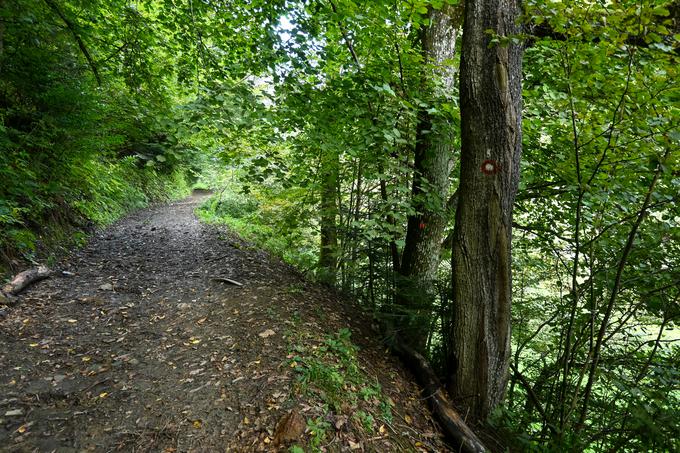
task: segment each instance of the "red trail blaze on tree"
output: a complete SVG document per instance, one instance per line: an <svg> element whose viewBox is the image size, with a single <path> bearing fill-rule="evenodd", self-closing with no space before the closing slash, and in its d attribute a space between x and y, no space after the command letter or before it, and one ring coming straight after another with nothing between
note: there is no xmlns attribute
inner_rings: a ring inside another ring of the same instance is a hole
<svg viewBox="0 0 680 453"><path fill-rule="evenodd" d="M513 204L518 185L521 150L521 71L522 47L511 39L519 32L520 0L467 0L465 10L460 80L460 98L462 125L461 175L453 245L453 284L454 294L452 343L450 348L453 352L449 390L459 405L468 411L468 417L474 420L484 419L503 399L508 379L508 362L510 350L511 260L510 246Z"/></svg>

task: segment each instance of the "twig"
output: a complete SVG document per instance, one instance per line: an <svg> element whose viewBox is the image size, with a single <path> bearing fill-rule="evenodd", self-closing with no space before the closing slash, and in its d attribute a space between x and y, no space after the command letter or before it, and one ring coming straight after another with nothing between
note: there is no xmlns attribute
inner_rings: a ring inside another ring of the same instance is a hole
<svg viewBox="0 0 680 453"><path fill-rule="evenodd" d="M108 381L110 381L110 378L108 377L103 379L102 379L92 384L81 391L82 392L86 392L99 385Z"/></svg>
<svg viewBox="0 0 680 453"><path fill-rule="evenodd" d="M232 284L238 286L243 286L243 284L237 281L224 277L212 277L211 280L216 281Z"/></svg>

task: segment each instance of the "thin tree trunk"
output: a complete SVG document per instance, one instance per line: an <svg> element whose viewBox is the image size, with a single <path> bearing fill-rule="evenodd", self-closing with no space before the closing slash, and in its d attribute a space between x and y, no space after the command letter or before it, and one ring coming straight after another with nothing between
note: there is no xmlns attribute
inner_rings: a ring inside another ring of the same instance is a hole
<svg viewBox="0 0 680 453"><path fill-rule="evenodd" d="M512 209L519 181L519 166L521 154L521 76L522 46L510 40L519 32L518 18L521 10L519 0L466 0L460 81L460 98L462 125L461 175L454 233L452 262L454 298L452 346L454 364L450 387L454 399L476 420L484 419L503 399L507 385L510 350L511 248ZM500 41L492 44L494 36Z"/></svg>
<svg viewBox="0 0 680 453"><path fill-rule="evenodd" d="M658 164L654 175L647 192L638 216L630 231L620 259L618 265L616 274L605 311L604 316L599 328L593 356L588 372L588 378L585 389L583 403L578 423L575 427L576 431L580 431L584 425L588 410L592 389L597 377L596 373L601 356L601 352L610 318L620 290L623 272L627 263L628 257L633 248L635 239L640 226L647 214L656 185L663 170L663 166L670 155L670 149L667 149L664 155Z"/></svg>
<svg viewBox="0 0 680 453"><path fill-rule="evenodd" d="M337 272L338 248L337 227L336 220L338 216L337 190L338 186L339 170L339 157L336 152L329 150L323 150L321 157L321 199L320 242L319 273L319 280L325 283L332 285L336 284Z"/></svg>
<svg viewBox="0 0 680 453"><path fill-rule="evenodd" d="M390 253L392 260L392 266L393 272L397 272L400 267L400 258L397 245L394 236L391 236L389 243ZM387 183L385 179L380 179L380 193L382 201L387 204L389 198L387 190ZM387 217L387 221L391 226L396 226L396 222L394 218L390 213ZM378 166L381 174L383 171L382 166Z"/></svg>
<svg viewBox="0 0 680 453"><path fill-rule="evenodd" d="M578 130L576 124L576 114L573 95L570 82L567 87L569 97L572 134L575 162L575 170L579 187L575 213L574 238L574 257L571 276L572 280L572 304L566 333L562 369L562 381L557 404L560 416L559 420L560 436L562 435L565 422L566 401L572 354L572 342L573 330L580 299L580 289L578 284L579 264L581 249L581 221L583 206L584 191L582 187L582 177L580 161L580 146ZM565 72L569 77L571 73L571 61L565 60Z"/></svg>
<svg viewBox="0 0 680 453"><path fill-rule="evenodd" d="M0 21L0 75L2 72L3 66L4 46L5 26L4 21ZM4 0L0 0L0 10L3 10L5 7Z"/></svg>
<svg viewBox="0 0 680 453"><path fill-rule="evenodd" d="M424 353L431 323L432 307L436 294L434 284L440 260L442 240L446 223L446 201L448 197L450 171L453 158L453 145L452 128L443 119L431 116L425 108L419 112L414 160L414 172L411 198L417 214L408 217L406 238L397 280L397 301L403 316L400 330L405 342L420 353ZM431 23L421 34L422 51L426 66L423 79L423 87L433 98L437 98L433 88L436 78L442 79L445 91L452 92L454 77L452 67L444 62L454 57L457 28L453 7L447 6L439 10L431 9L429 15Z"/></svg>

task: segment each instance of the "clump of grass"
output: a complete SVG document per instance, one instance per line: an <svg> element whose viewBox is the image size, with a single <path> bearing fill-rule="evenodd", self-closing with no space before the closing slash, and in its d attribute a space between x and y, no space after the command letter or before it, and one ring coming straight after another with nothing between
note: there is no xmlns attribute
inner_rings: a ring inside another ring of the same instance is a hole
<svg viewBox="0 0 680 453"><path fill-rule="evenodd" d="M252 193L247 194L225 189L209 199L197 210L197 214L201 220L207 223L225 225L247 240L281 258L286 262L305 272L315 267L318 253L313 228L300 228L298 220L299 212L295 205L281 198L269 199L258 197Z"/></svg>
<svg viewBox="0 0 680 453"><path fill-rule="evenodd" d="M374 433L379 422L392 423L391 400L383 395L381 385L359 367L358 356L358 348L351 340L351 333L349 329L341 329L337 332L326 336L320 341L303 334L294 334L290 336L291 342L288 366L296 372L296 391L300 393L317 399L324 411L327 418L332 419L332 415L344 415L353 421L353 425L366 434ZM323 417L309 418L307 429L310 434L310 445L313 451L317 451L329 431L335 428Z"/></svg>

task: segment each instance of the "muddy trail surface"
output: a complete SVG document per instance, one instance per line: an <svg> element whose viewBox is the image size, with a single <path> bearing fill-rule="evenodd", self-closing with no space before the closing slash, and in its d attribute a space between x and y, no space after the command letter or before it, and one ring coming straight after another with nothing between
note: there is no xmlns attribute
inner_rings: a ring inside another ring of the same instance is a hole
<svg viewBox="0 0 680 453"><path fill-rule="evenodd" d="M55 276L32 286L21 295L18 305L5 309L0 319L0 451L74 452L79 451L289 451L294 444L306 451L442 451L446 448L412 380L387 353L363 315L353 306L322 287L305 281L295 270L221 228L199 223L192 212L207 196L198 193L182 201L138 211L92 237L87 246L55 266ZM349 328L356 351L347 341L348 332Z"/></svg>

